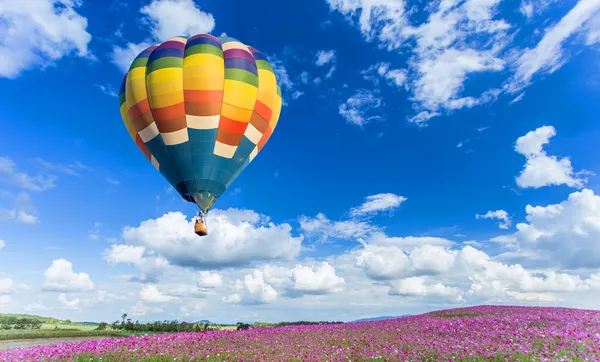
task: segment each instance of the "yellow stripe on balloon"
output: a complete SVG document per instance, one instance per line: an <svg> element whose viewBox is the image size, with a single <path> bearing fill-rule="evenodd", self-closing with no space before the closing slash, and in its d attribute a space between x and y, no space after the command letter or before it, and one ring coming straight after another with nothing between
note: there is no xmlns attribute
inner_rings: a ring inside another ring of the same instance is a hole
<svg viewBox="0 0 600 362"><path fill-rule="evenodd" d="M253 112L253 110L247 110L236 107L226 103L222 103L221 115L230 119L240 122L249 122Z"/></svg>
<svg viewBox="0 0 600 362"><path fill-rule="evenodd" d="M216 91L223 90L224 83L223 78L196 77L184 77L183 84L185 90L214 90Z"/></svg>
<svg viewBox="0 0 600 362"><path fill-rule="evenodd" d="M147 79L146 83L149 85L152 84L159 83L176 79L180 79L183 75L183 68L165 68L159 69L154 71L147 75Z"/></svg>
<svg viewBox="0 0 600 362"><path fill-rule="evenodd" d="M177 91L165 94L154 95L155 90L154 85L150 85L148 89L149 95L149 100L152 108L161 108L171 106L180 103L184 102L184 94L182 90Z"/></svg>
<svg viewBox="0 0 600 362"><path fill-rule="evenodd" d="M191 67L200 66L208 72L217 73L221 70L224 74L224 62L223 58L211 53L200 53L198 54L189 55L184 58L184 67Z"/></svg>
<svg viewBox="0 0 600 362"><path fill-rule="evenodd" d="M247 83L229 79L225 79L224 86L224 97L223 102L242 109L253 110L254 108L258 93L258 89L254 86Z"/></svg>

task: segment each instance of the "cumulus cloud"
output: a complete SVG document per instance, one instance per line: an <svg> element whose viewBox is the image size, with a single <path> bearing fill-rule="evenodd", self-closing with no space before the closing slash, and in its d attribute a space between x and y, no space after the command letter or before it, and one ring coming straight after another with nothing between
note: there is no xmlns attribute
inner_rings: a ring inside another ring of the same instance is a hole
<svg viewBox="0 0 600 362"><path fill-rule="evenodd" d="M64 259L55 259L51 265L44 273L45 280L43 286L44 290L55 291L73 292L76 291L86 291L94 289L94 285L87 273L74 273L72 263Z"/></svg>
<svg viewBox="0 0 600 362"><path fill-rule="evenodd" d="M222 299L226 302L236 304L265 304L273 302L278 299L278 292L270 285L265 282L262 272L258 270L254 270L252 274L246 274L243 281L239 280L236 283L236 288L238 292Z"/></svg>
<svg viewBox="0 0 600 362"><path fill-rule="evenodd" d="M169 266L169 262L164 258L146 250L144 246L122 245L113 244L109 249L105 250L104 255L104 259L111 264L130 264L136 266L141 273L137 279L141 281L153 281Z"/></svg>
<svg viewBox="0 0 600 362"><path fill-rule="evenodd" d="M560 159L555 156L548 156L543 148L545 145L549 144L551 138L556 135L556 131L554 127L550 126L544 126L529 132L524 136L520 137L516 142L515 151L525 156L527 162L521 173L516 179L518 186L525 188L537 188L554 185L565 185L580 188L587 182L587 179L581 177L582 173L575 173L568 157ZM588 173L584 170L583 174Z"/></svg>
<svg viewBox="0 0 600 362"><path fill-rule="evenodd" d="M500 229L508 229L511 225L511 219L507 212L504 210L497 210L495 211L489 211L485 214L478 214L476 215L476 219L496 219L502 221L498 224Z"/></svg>
<svg viewBox="0 0 600 362"><path fill-rule="evenodd" d="M119 245L112 245L110 249L105 252L105 259L110 263L116 264L119 263L125 263L138 265L141 263L142 257L145 251L145 248L141 246Z"/></svg>
<svg viewBox="0 0 600 362"><path fill-rule="evenodd" d="M154 285L146 285L141 288L139 295L141 299L146 302L153 303L163 303L171 301L177 299L173 297L162 292Z"/></svg>
<svg viewBox="0 0 600 362"><path fill-rule="evenodd" d="M68 299L67 295L65 293L61 293L58 297L58 301L61 303L63 309L72 310L78 310L80 306L80 299L78 298Z"/></svg>
<svg viewBox="0 0 600 362"><path fill-rule="evenodd" d="M467 301L471 303L508 301L537 301L546 300L561 301L560 293L585 292L595 288L595 275L591 275L586 279L574 274L562 273L554 270L534 271L528 270L518 264L508 264L493 260L488 254L471 246L465 246L459 249L441 246L425 245L407 251L396 245L380 245L363 243L363 248L350 251L345 263L352 263L369 278L388 287L388 295L410 297L446 297L453 302Z"/></svg>
<svg viewBox="0 0 600 362"><path fill-rule="evenodd" d="M266 264L245 275L244 280L237 280L234 287L236 292L224 298L225 302L240 304L264 304L273 302L281 297L298 298L308 295L318 296L342 292L346 285L344 278L337 275L334 267L327 262L307 261L293 266L282 266L271 264Z"/></svg>
<svg viewBox="0 0 600 362"><path fill-rule="evenodd" d="M80 57L90 56L88 45L92 37L87 31L87 19L79 14L76 10L83 2L76 0L40 0L20 1L2 0L0 4L0 54L0 76L8 78L16 78L25 71L37 67L45 68L54 64L61 59L74 54Z"/></svg>
<svg viewBox="0 0 600 362"><path fill-rule="evenodd" d="M335 268L325 262L317 263L310 266L298 265L291 270L291 280L293 284L292 288L297 292L305 294L326 294L343 290L345 283L344 278L337 276Z"/></svg>
<svg viewBox="0 0 600 362"><path fill-rule="evenodd" d="M383 102L381 98L373 92L365 89L360 89L344 103L339 106L339 114L345 119L347 123L361 127L374 120L382 117L378 115L369 115L372 114L379 114L378 109L382 106Z"/></svg>
<svg viewBox="0 0 600 362"><path fill-rule="evenodd" d="M350 216L354 217L368 215L377 213L383 211L390 211L399 207L403 202L407 201L406 197L401 196L390 193L381 193L383 194L378 194L367 197L365 202L361 205L353 208L350 211Z"/></svg>
<svg viewBox="0 0 600 362"><path fill-rule="evenodd" d="M160 217L142 222L138 227L125 226L122 236L129 245L142 246L168 261L172 264L189 267L217 267L238 266L257 261L265 261L277 259L289 260L295 258L300 252L303 236L295 237L291 235L292 227L288 224L276 224L268 221L266 217L250 210L228 209L230 210L213 210L208 216L209 234L205 237L199 237L194 233L193 220L187 220L186 216L179 212L171 212ZM122 248L131 252L133 250Z"/></svg>
<svg viewBox="0 0 600 362"><path fill-rule="evenodd" d="M422 277L411 277L391 282L389 295L396 296L419 297L451 296L456 296L459 292L458 288L445 286L442 282L428 283L426 279Z"/></svg>
<svg viewBox="0 0 600 362"><path fill-rule="evenodd" d="M205 271L201 271L198 276L197 283L198 287L203 288L216 288L221 287L222 283L222 278L220 274L216 272Z"/></svg>
<svg viewBox="0 0 600 362"><path fill-rule="evenodd" d="M154 43L162 42L172 37L179 36L189 36L201 33L209 33L215 28L215 20L212 15L201 10L199 6L192 0L154 0L140 9L142 21L149 26L150 32L150 36L142 42L136 43L129 42L124 46L114 46L112 54L112 61L124 72L126 72L134 58L143 50Z"/></svg>
<svg viewBox="0 0 600 362"><path fill-rule="evenodd" d="M214 17L210 14L202 11L193 0L155 0L140 9L140 13L144 16L144 20L151 26L151 31L153 38L158 41L164 41L169 38L182 35L187 36L202 33L209 33L214 29L215 25Z"/></svg>
<svg viewBox="0 0 600 362"><path fill-rule="evenodd" d="M553 204L545 206L536 206L526 205L526 222L516 224L517 232L503 237L509 246L517 247L522 251L531 251L544 260L551 260L567 268L600 268L600 247L597 242L600 238L600 196L596 195L589 189L584 189L569 195L568 199L558 204Z"/></svg>

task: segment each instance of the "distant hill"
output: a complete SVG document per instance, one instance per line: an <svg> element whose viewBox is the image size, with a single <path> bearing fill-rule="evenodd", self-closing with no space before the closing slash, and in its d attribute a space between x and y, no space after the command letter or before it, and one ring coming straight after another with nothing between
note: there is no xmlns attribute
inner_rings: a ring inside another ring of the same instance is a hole
<svg viewBox="0 0 600 362"><path fill-rule="evenodd" d="M8 314L0 313L0 319L2 318L9 317L13 317L21 319L25 318L26 319L34 319L42 321L43 323L52 324L64 324L68 323L64 320L61 320L56 318L39 316L35 315L25 314Z"/></svg>
<svg viewBox="0 0 600 362"><path fill-rule="evenodd" d="M386 320L402 318L410 316L408 315L401 315L399 316L384 316L369 318L365 318L359 319L351 322L349 323L364 322L377 321Z"/></svg>
<svg viewBox="0 0 600 362"><path fill-rule="evenodd" d="M74 322L74 324L77 324L89 326L99 326L99 323L95 322L90 322L86 321L84 322Z"/></svg>
<svg viewBox="0 0 600 362"><path fill-rule="evenodd" d="M208 320L199 320L201 321L193 322L193 324L203 324L207 323L210 324L214 324L214 323Z"/></svg>

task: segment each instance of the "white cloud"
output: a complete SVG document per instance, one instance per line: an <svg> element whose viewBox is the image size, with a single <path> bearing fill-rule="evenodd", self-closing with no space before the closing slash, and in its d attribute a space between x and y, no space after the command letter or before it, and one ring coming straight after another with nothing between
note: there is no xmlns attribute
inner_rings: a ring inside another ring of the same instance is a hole
<svg viewBox="0 0 600 362"><path fill-rule="evenodd" d="M0 306L8 306L12 301L12 299L10 295L0 295Z"/></svg>
<svg viewBox="0 0 600 362"><path fill-rule="evenodd" d="M349 124L353 124L361 127L368 123L372 120L381 117L379 116L368 116L369 111L375 111L371 113L378 114L383 100L373 92L365 89L359 90L344 103L339 106L339 113Z"/></svg>
<svg viewBox="0 0 600 362"><path fill-rule="evenodd" d="M70 292L71 291L85 291L94 289L94 285L87 273L74 273L72 267L73 267L72 263L64 259L55 259L50 266L44 273L45 279L43 286L45 290Z"/></svg>
<svg viewBox="0 0 600 362"><path fill-rule="evenodd" d="M119 96L115 90L110 86L109 85L95 84L95 86L101 90L104 94L109 96L112 97L117 97ZM136 53L136 55L134 57L138 55Z"/></svg>
<svg viewBox="0 0 600 362"><path fill-rule="evenodd" d="M549 143L551 138L556 135L556 131L554 127L550 126L543 126L519 138L516 142L515 151L526 157L527 161L521 173L516 179L518 186L522 188L532 187L537 188L554 185L565 185L580 188L588 181L580 176L586 172L575 173L572 167L570 159L566 157L559 159L555 156L548 156L544 150L543 147Z"/></svg>
<svg viewBox="0 0 600 362"><path fill-rule="evenodd" d="M516 224L517 232L505 238L522 251L534 251L537 256L543 260L549 260L569 268L600 268L600 247L598 243L600 239L600 196L595 195L593 191L588 189L584 189L570 194L568 198L560 203L545 206L536 206L526 205L526 223Z"/></svg>
<svg viewBox="0 0 600 362"><path fill-rule="evenodd" d="M135 316L142 316L146 315L150 313L159 313L163 312L163 308L160 307L150 306L145 305L143 302L140 301L138 302L132 306L132 315Z"/></svg>
<svg viewBox="0 0 600 362"><path fill-rule="evenodd" d="M171 301L177 299L158 290L158 288L154 285L146 285L141 288L139 295L141 299L146 302L153 303L163 303Z"/></svg>
<svg viewBox="0 0 600 362"><path fill-rule="evenodd" d="M284 98L283 105L287 105L285 98L288 98L283 93L284 92L291 94L291 99L295 100L301 97L304 93L296 88L296 84L292 80L282 60L281 60L274 56L270 56L269 60L272 66L278 82L282 90L282 94L283 98Z"/></svg>
<svg viewBox="0 0 600 362"><path fill-rule="evenodd" d="M540 73L552 73L564 65L566 61L566 57L563 46L563 43L573 35L582 30L584 24L600 11L600 3L596 0L580 0L557 24L547 29L541 41L533 49L526 49L516 62L516 70L514 78L508 83L507 88L512 92L516 92L528 85L535 74Z"/></svg>
<svg viewBox="0 0 600 362"><path fill-rule="evenodd" d="M521 13L529 19L533 17L534 13L534 6L532 2L527 0L522 0L521 2L520 9L519 9Z"/></svg>
<svg viewBox="0 0 600 362"><path fill-rule="evenodd" d="M426 245L449 246L454 244L454 242L450 240L438 237L421 236L419 237L412 236L402 237L391 237L382 232L378 231L371 234L367 240L368 244L387 245L393 245L398 246L404 248L411 248Z"/></svg>
<svg viewBox="0 0 600 362"><path fill-rule="evenodd" d="M426 127L429 120L440 115L440 113L434 112L424 111L422 111L417 114L411 118L410 117L409 122L414 124L419 127Z"/></svg>
<svg viewBox="0 0 600 362"><path fill-rule="evenodd" d="M110 249L105 250L104 255L104 259L111 264L129 264L134 265L140 270L139 280L146 281L154 281L165 269L169 267L169 263L165 258L156 255L152 252L148 252L145 247L141 246L125 245L119 245L113 244Z"/></svg>
<svg viewBox="0 0 600 362"><path fill-rule="evenodd" d="M203 288L216 288L221 287L222 283L222 278L220 274L215 272L205 271L201 271L198 276L197 283L198 287Z"/></svg>
<svg viewBox="0 0 600 362"><path fill-rule="evenodd" d="M301 216L299 221L301 229L307 236L321 236L322 240L333 239L345 239L362 237L378 229L378 228L366 222L353 220L336 221L332 221L326 217L326 215L319 213L316 217L312 218L304 216Z"/></svg>
<svg viewBox="0 0 600 362"><path fill-rule="evenodd" d="M112 245L110 249L105 252L105 258L108 262L113 264L122 263L138 265L141 264L142 257L145 251L145 248L141 246L119 245Z"/></svg>
<svg viewBox="0 0 600 362"><path fill-rule="evenodd" d="M249 210L228 209L230 210L213 210L208 216L209 234L205 237L199 237L194 233L193 220L188 221L185 215L179 212L171 212L159 218L144 221L137 227L126 226L123 230L123 239L132 245L141 245L163 257L173 264L184 266L205 267L203 266L219 267L232 266L245 264L255 261L261 261L277 259L294 259L300 251L303 237L292 237L291 232L292 227L288 224L281 224L277 225L271 222L264 216Z"/></svg>
<svg viewBox="0 0 600 362"><path fill-rule="evenodd" d="M61 304L64 309L71 310L78 310L80 306L80 299L76 298L69 300L66 294L65 293L61 293L58 297L58 301L62 303Z"/></svg>
<svg viewBox="0 0 600 362"><path fill-rule="evenodd" d="M401 196L390 193L383 193L381 194L373 195L367 197L365 203L359 206L355 207L350 210L350 216L354 217L367 215L370 214L374 214L378 212L396 209L403 203L408 199L405 197Z"/></svg>
<svg viewBox="0 0 600 362"><path fill-rule="evenodd" d="M353 21L357 18L362 34L370 41L375 40L379 41L390 50L398 48L402 44L403 40L402 34L406 19L404 4L404 0L326 0L332 10L337 10Z"/></svg>
<svg viewBox="0 0 600 362"><path fill-rule="evenodd" d="M0 250L4 248L6 245L4 240L0 239Z"/></svg>
<svg viewBox="0 0 600 362"><path fill-rule="evenodd" d="M411 277L391 282L391 287L389 293L390 295L403 296L432 297L430 296L457 296L459 291L457 288L445 286L442 282L437 282L428 284L426 278L420 277Z"/></svg>
<svg viewBox="0 0 600 362"><path fill-rule="evenodd" d="M326 65L330 63L335 63L336 61L336 54L335 50L331 50L325 51L326 50L322 50L317 53L316 65L318 66L322 66Z"/></svg>
<svg viewBox="0 0 600 362"><path fill-rule="evenodd" d="M471 97L458 98L468 74L489 71L499 71L505 68L503 61L490 52L484 52L471 49L460 50L456 49L446 49L442 53L428 54L417 63L413 64L420 76L412 85L415 93L414 98L428 111L438 111L444 108L449 109L471 108L475 105L493 100L492 94L488 94L479 99Z"/></svg>
<svg viewBox="0 0 600 362"><path fill-rule="evenodd" d="M36 158L35 160L37 164L47 169L63 173L69 175L78 177L82 177L80 171L91 170L89 167L79 162L75 162L71 164L54 164L40 158Z"/></svg>
<svg viewBox="0 0 600 362"><path fill-rule="evenodd" d="M273 302L278 299L278 292L270 285L265 282L262 272L258 270L254 270L252 274L246 274L243 281L238 280L236 283L236 288L239 292L223 298L224 301L235 304L265 304Z"/></svg>
<svg viewBox="0 0 600 362"><path fill-rule="evenodd" d="M334 268L326 262L323 262L310 266L297 265L291 272L291 278L293 282L293 287L295 291L307 294L326 294L343 290L345 283L344 278L337 276Z"/></svg>
<svg viewBox="0 0 600 362"><path fill-rule="evenodd" d="M27 212L22 210L2 208L0 208L0 221L15 221L20 223L32 225L37 224L39 220L38 217Z"/></svg>
<svg viewBox="0 0 600 362"><path fill-rule="evenodd" d="M405 69L390 69L391 65L390 63L381 62L373 65L367 69L361 72L364 78L365 79L373 81L377 86L379 83L379 77L380 77L388 81L389 84L396 87L401 87L406 85L408 73Z"/></svg>
<svg viewBox="0 0 600 362"><path fill-rule="evenodd" d="M13 280L9 278L5 277L1 277L3 278L0 278L0 294L8 294L12 292L13 282Z"/></svg>
<svg viewBox="0 0 600 362"><path fill-rule="evenodd" d="M584 292L596 287L594 274L584 280L578 275L562 273L554 270L536 271L528 270L517 264L507 264L492 260L487 254L470 246L465 246L460 249L453 249L441 246L425 245L413 249L409 252L402 250L401 246L391 245L384 246L371 243L363 243L363 248L350 251L345 263L352 263L369 278L376 281L378 285L387 285L389 296L420 297L449 297L451 302L464 301L471 303L494 302L510 300L525 301L533 301L546 300L561 301L562 297L577 292ZM347 265L341 270L349 270Z"/></svg>
<svg viewBox="0 0 600 362"><path fill-rule="evenodd" d="M214 17L210 14L202 11L193 0L153 0L151 3L141 8L140 13L144 15L144 20L150 24L151 28L151 32L154 40L161 42L175 36L187 36L204 33L209 33L214 29L215 25Z"/></svg>
<svg viewBox="0 0 600 362"><path fill-rule="evenodd" d="M31 69L37 66L44 68L52 65L61 59L72 54L82 57L89 56L88 45L92 37L87 31L87 19L76 12L76 8L81 5L81 1L59 0L35 0L23 1L1 0L0 5L0 63L0 76L10 78L16 78L24 71Z"/></svg>
<svg viewBox="0 0 600 362"><path fill-rule="evenodd" d="M489 211L485 214L478 214L476 215L476 219L496 219L502 221L498 224L500 229L508 229L511 225L511 219L507 212L504 210L497 210L495 211Z"/></svg>
<svg viewBox="0 0 600 362"><path fill-rule="evenodd" d="M150 37L141 42L137 43L128 42L124 47L118 46L113 47L112 60L123 72L127 71L131 63L140 52L153 44L162 42L172 37L179 36L189 36L202 33L209 33L215 28L215 22L214 17L210 14L202 11L193 0L154 0L140 9L142 16L142 22L146 23L150 29Z"/></svg>
<svg viewBox="0 0 600 362"><path fill-rule="evenodd" d="M121 182L113 178L106 178L106 181L111 184L114 185L120 185L121 183Z"/></svg>
<svg viewBox="0 0 600 362"><path fill-rule="evenodd" d="M94 224L92 229L88 231L88 235L90 239L95 240L99 240L100 236L100 229L102 226L102 224L98 222L94 223Z"/></svg>
<svg viewBox="0 0 600 362"><path fill-rule="evenodd" d="M511 105L520 101L524 98L525 94L525 92L524 92L520 94L515 98L509 102L509 105Z"/></svg>
<svg viewBox="0 0 600 362"><path fill-rule="evenodd" d="M18 171L16 168L16 164L8 157L0 157L0 177L4 177L14 184L22 188L34 191L41 192L56 187L55 183L56 177L42 175L32 176L26 173Z"/></svg>
<svg viewBox="0 0 600 362"><path fill-rule="evenodd" d="M114 46L112 51L111 58L112 62L124 73L128 71L134 59L144 50L151 46L153 44L148 42L134 43L129 42L123 47L118 46Z"/></svg>
<svg viewBox="0 0 600 362"><path fill-rule="evenodd" d="M357 24L367 41L377 41L382 47L408 55L408 69L389 75L398 84L404 83L412 95L414 115L408 115L408 121L423 127L431 118L465 108L470 108L495 101L503 91L515 92L527 86L535 74L552 72L564 64L566 58L563 44L574 35L583 31L586 45L590 45L600 41L600 6L596 0L580 0L562 20L549 26L540 42L531 49L520 50L513 41L520 29L518 24L513 25L502 19L498 12L501 0L470 0L466 1L446 0L424 5L424 10L428 14L426 20L412 24L410 14L421 9L402 0L326 0L331 10L340 12L352 22ZM467 81L478 74L494 74L505 79L503 84L473 95L462 95ZM514 4L513 10L520 11L529 18L540 13L555 0L523 0ZM379 65L380 77L386 71Z"/></svg>

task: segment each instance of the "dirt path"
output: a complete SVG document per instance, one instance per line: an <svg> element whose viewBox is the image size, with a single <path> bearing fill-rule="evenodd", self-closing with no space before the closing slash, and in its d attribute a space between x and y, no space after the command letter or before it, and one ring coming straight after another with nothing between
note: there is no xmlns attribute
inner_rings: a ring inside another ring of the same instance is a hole
<svg viewBox="0 0 600 362"><path fill-rule="evenodd" d="M95 340L109 338L111 337L66 337L64 338L45 338L27 339L5 340L0 341L0 352L20 348L25 348L37 346L42 345L48 345L61 343L76 342L88 340Z"/></svg>

